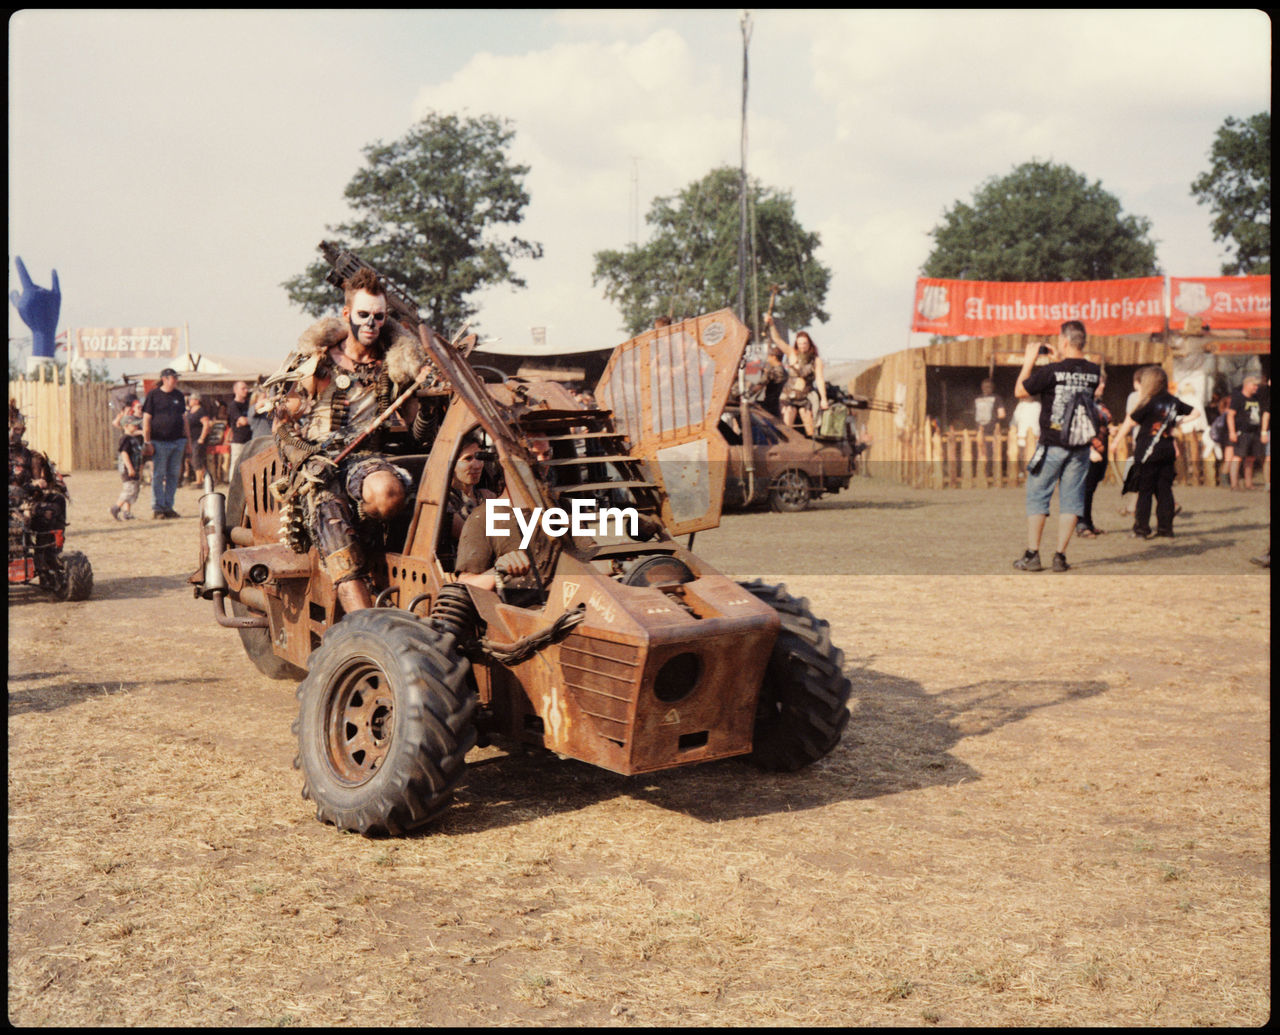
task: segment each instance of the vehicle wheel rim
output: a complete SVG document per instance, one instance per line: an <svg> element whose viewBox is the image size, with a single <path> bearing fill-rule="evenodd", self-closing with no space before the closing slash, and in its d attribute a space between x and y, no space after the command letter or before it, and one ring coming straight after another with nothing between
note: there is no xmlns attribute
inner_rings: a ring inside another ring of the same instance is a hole
<svg viewBox="0 0 1280 1035"><path fill-rule="evenodd" d="M350 666L337 676L327 700L325 717L326 753L330 767L339 780L351 786L359 786L369 781L379 771L392 743L394 728L394 699L382 669L370 662L361 662Z"/></svg>
<svg viewBox="0 0 1280 1035"><path fill-rule="evenodd" d="M807 489L800 481L799 477L793 473L787 473L780 478L778 486L779 495L786 502L790 504L798 504L804 502L807 498Z"/></svg>

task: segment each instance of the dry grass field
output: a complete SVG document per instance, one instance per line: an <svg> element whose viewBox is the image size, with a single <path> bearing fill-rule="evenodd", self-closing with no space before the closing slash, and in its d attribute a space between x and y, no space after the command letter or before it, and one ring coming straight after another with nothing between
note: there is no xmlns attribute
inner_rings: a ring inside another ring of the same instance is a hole
<svg viewBox="0 0 1280 1035"><path fill-rule="evenodd" d="M829 620L855 688L848 734L830 757L800 774L766 775L735 761L629 779L543 754L478 750L453 808L425 835L372 841L316 823L292 765L293 686L261 677L184 581L196 563L196 492L179 492L180 521L114 523L106 513L119 484L113 473L74 474L69 545L91 557L97 582L91 600L65 605L10 591L8 750L8 1020L19 1026L614 1025L618 1026L771 1025L1260 1025L1271 1017L1269 574L1247 563L1269 542L1269 494L1185 489L1177 540L1149 544L1122 536L1115 487L1100 490L1099 517L1112 534L1071 546L1072 573L1018 574L1008 567L1023 545L1019 491L922 492L867 479L804 515L731 514L720 529L698 535L697 549L731 574L775 576Z"/></svg>

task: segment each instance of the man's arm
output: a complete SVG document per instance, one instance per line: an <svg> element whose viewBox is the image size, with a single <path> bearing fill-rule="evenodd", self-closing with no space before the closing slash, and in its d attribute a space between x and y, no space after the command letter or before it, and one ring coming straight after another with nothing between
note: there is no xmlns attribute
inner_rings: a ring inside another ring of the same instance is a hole
<svg viewBox="0 0 1280 1035"><path fill-rule="evenodd" d="M790 355L791 351L791 347L788 343L778 332L771 315L766 314L764 320L767 331L772 342L781 349L786 355Z"/></svg>
<svg viewBox="0 0 1280 1035"><path fill-rule="evenodd" d="M1033 395L1025 389L1024 382L1031 374L1034 368L1042 343L1034 340L1028 343L1024 352L1024 360L1015 384L1015 397L1019 399L1032 399Z"/></svg>

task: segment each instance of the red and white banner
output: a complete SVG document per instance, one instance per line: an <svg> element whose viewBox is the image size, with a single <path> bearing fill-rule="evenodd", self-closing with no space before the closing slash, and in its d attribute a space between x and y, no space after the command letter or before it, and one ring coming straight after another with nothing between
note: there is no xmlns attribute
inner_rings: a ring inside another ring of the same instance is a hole
<svg viewBox="0 0 1280 1035"><path fill-rule="evenodd" d="M1198 317L1204 325L1214 329L1245 329L1270 327L1270 275L1196 278L1170 277L1171 330L1183 330L1187 318Z"/></svg>
<svg viewBox="0 0 1280 1035"><path fill-rule="evenodd" d="M911 330L942 335L980 337L999 334L1057 334L1062 323L1070 319L1083 322L1089 334L1155 333L1165 329L1164 277L1075 282L989 282L918 278Z"/></svg>
<svg viewBox="0 0 1280 1035"><path fill-rule="evenodd" d="M80 328L76 329L77 355L85 359L140 358L162 358L178 356L182 351L182 329L175 327L144 327L140 328Z"/></svg>

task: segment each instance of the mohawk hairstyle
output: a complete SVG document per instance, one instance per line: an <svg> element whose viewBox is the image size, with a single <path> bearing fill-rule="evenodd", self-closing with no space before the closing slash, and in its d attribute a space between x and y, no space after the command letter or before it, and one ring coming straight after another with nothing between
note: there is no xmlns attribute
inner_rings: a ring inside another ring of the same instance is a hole
<svg viewBox="0 0 1280 1035"><path fill-rule="evenodd" d="M380 278L373 270L366 268L361 268L343 283L344 299L344 305L351 305L356 293L362 290L377 296L385 296L386 292Z"/></svg>

